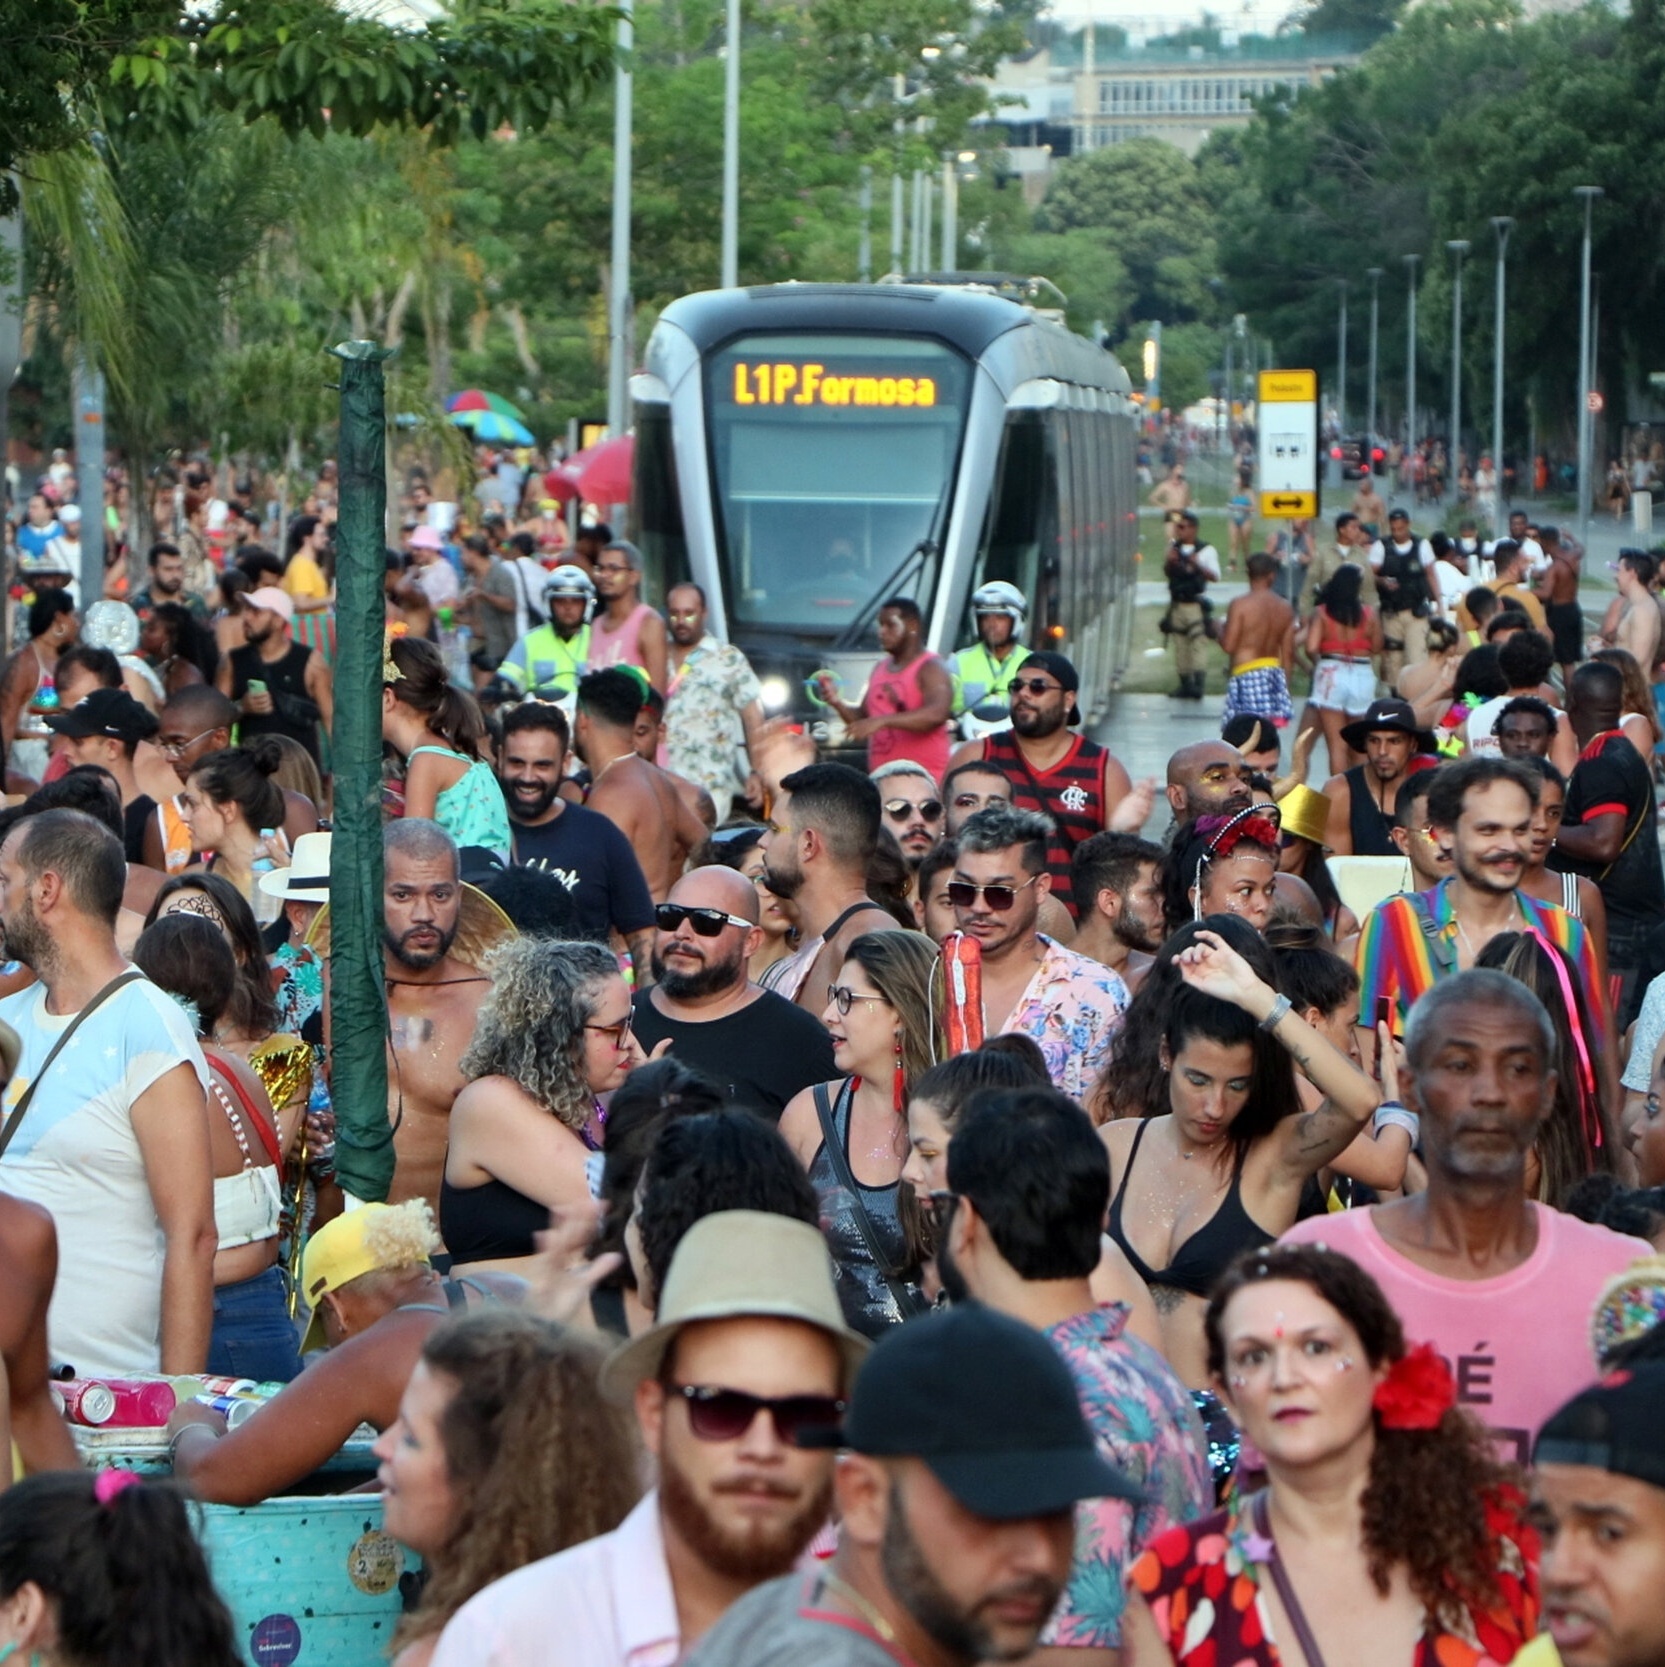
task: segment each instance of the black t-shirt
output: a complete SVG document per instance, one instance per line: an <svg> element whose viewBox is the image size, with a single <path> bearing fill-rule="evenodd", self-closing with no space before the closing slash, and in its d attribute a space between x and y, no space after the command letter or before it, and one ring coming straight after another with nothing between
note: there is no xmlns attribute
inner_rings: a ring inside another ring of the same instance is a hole
<svg viewBox="0 0 1665 1667"><path fill-rule="evenodd" d="M1568 782L1563 823L1578 827L1604 814L1622 814L1628 843L1612 865L1576 861L1552 850L1553 866L1597 881L1612 929L1616 925L1622 938L1657 923L1665 912L1665 896L1651 768L1631 742L1616 730L1600 737L1583 752Z"/></svg>
<svg viewBox="0 0 1665 1667"><path fill-rule="evenodd" d="M614 822L600 814L562 800L565 808L551 822L530 826L511 820L514 863L556 875L571 893L579 915L581 930L603 940L611 929L626 937L654 925L654 907L649 889L630 843Z"/></svg>
<svg viewBox="0 0 1665 1667"><path fill-rule="evenodd" d="M142 864L144 859L144 846L147 824L156 811L156 802L148 795L141 794L124 808L124 844L126 861L131 864Z"/></svg>
<svg viewBox="0 0 1665 1667"><path fill-rule="evenodd" d="M804 1088L836 1078L831 1037L817 1019L777 994L764 990L747 1006L724 1017L702 1023L670 1019L653 1004L650 990L637 991L633 1004L635 1037L648 1052L669 1036L673 1057L723 1084L731 1101L777 1122L787 1102Z"/></svg>

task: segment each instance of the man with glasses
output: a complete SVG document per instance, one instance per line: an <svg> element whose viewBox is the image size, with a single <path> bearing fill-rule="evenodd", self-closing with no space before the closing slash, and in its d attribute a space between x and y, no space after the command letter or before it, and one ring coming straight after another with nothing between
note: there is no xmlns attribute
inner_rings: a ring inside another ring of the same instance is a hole
<svg viewBox="0 0 1665 1667"><path fill-rule="evenodd" d="M831 1513L834 1454L810 1443L818 1433L835 1436L866 1341L845 1327L824 1239L814 1225L748 1210L718 1212L697 1222L676 1247L652 1328L621 1346L603 1369L602 1388L617 1399L632 1399L645 1446L656 1460L658 1481L616 1531L524 1567L478 1593L450 1620L433 1655L433 1667L661 1667L678 1660L752 1587L790 1573Z"/></svg>
<svg viewBox="0 0 1665 1667"><path fill-rule="evenodd" d="M230 733L237 720L236 709L228 697L209 685L192 685L170 697L160 712L156 745L183 785L199 761L210 753L230 746ZM146 832L143 863L171 875L183 871L193 860L192 837L175 797L163 800Z"/></svg>
<svg viewBox="0 0 1665 1667"><path fill-rule="evenodd" d="M781 996L750 983L747 965L762 939L756 884L724 865L693 869L674 886L667 901L657 907L652 956L653 985L634 996L634 1032L643 1049L651 1054L668 1042L674 1057L723 1085L730 1101L776 1121L795 1093L835 1077L831 1037L816 1019Z"/></svg>
<svg viewBox="0 0 1665 1667"><path fill-rule="evenodd" d="M743 653L735 645L721 643L708 629L706 596L700 586L687 582L673 587L667 596L670 677L665 712L665 758L670 770L703 786L712 798L718 825L726 820L737 791L750 803L761 803L761 787L751 762L751 744L761 731L763 716L760 685Z"/></svg>
<svg viewBox="0 0 1665 1667"><path fill-rule="evenodd" d="M971 817L959 834L957 862L948 889L958 928L977 941L981 951L985 1035L1024 1033L1040 1047L1053 1085L1079 1102L1095 1081L1128 1003L1126 986L1116 972L1066 948L1036 929L1041 900L1053 887L1046 863L1053 830L1046 816L1030 810L996 806Z"/></svg>
<svg viewBox="0 0 1665 1667"><path fill-rule="evenodd" d="M935 779L924 767L910 760L896 760L872 772L871 779L879 786L886 824L897 840L908 867L914 870L936 843L943 829L944 804Z"/></svg>
<svg viewBox="0 0 1665 1667"><path fill-rule="evenodd" d="M1071 888L1070 863L1074 847L1106 828L1137 833L1150 811L1154 790L1152 781L1133 787L1123 766L1108 750L1071 729L1081 720L1075 697L1081 683L1074 665L1062 654L1046 651L1031 654L1010 685L1012 727L960 746L952 757L950 773L971 762L992 763L1009 778L1014 805L1045 816L1053 826L1046 861L1052 892L1074 917L1078 912Z"/></svg>
<svg viewBox="0 0 1665 1667"><path fill-rule="evenodd" d="M588 664L592 670L625 665L640 668L654 687L665 692L668 682L666 625L654 609L639 598L643 576L641 553L627 541L612 541L602 551L591 573L602 607L591 622Z"/></svg>

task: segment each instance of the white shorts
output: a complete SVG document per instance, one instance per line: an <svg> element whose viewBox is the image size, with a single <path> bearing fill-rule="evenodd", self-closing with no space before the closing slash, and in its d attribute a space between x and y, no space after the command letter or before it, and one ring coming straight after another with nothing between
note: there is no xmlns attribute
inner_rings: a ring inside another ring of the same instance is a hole
<svg viewBox="0 0 1665 1667"><path fill-rule="evenodd" d="M1362 716L1369 708L1375 697L1376 675L1371 663L1324 658L1319 661L1314 674L1309 704L1318 709L1340 712L1349 716Z"/></svg>

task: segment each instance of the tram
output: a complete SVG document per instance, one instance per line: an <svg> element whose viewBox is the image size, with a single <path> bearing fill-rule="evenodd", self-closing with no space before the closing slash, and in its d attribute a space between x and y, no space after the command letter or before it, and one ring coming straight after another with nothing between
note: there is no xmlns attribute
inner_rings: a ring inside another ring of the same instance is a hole
<svg viewBox="0 0 1665 1667"><path fill-rule="evenodd" d="M928 647L945 656L975 637L968 598L994 578L1013 582L1031 602L1026 641L1070 654L1081 674L1083 719L1100 717L1127 661L1134 615L1136 562L1135 409L1128 374L1110 353L1069 331L1044 301L1044 282L989 274L953 274L867 285L791 284L692 294L662 312L631 388L636 439L632 516L652 592L691 578L706 591L712 630L742 648L759 674L768 713L803 719L821 741L840 741L836 720L813 694L813 673L831 669L854 700L878 656L875 616L886 597L908 594L921 606Z"/></svg>

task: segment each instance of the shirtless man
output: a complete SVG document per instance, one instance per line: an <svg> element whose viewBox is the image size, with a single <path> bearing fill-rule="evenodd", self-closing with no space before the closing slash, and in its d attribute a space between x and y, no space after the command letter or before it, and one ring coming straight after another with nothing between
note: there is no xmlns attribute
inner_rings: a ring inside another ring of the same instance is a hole
<svg viewBox="0 0 1665 1667"><path fill-rule="evenodd" d="M1292 667L1296 616L1291 604L1272 589L1280 568L1275 556L1257 551L1246 560L1249 592L1230 603L1220 641L1230 663L1223 719L1243 714L1259 716L1284 724L1293 717L1288 680Z"/></svg>
<svg viewBox="0 0 1665 1667"><path fill-rule="evenodd" d="M817 762L784 777L761 848L765 863L765 883L779 896L794 901L804 942L798 951L767 968L759 982L818 1017L826 1007L826 990L846 958L849 944L867 932L902 929L893 917L866 895L866 876L878 841L881 818L880 788L862 773L842 764Z"/></svg>
<svg viewBox="0 0 1665 1667"><path fill-rule="evenodd" d="M1155 487L1149 495L1148 502L1162 509L1165 514L1188 509L1192 501L1191 491L1182 465L1174 464L1166 478Z"/></svg>
<svg viewBox="0 0 1665 1667"><path fill-rule="evenodd" d="M1383 532L1387 518L1387 506L1375 488L1373 478L1367 474L1360 482L1351 505L1352 512L1370 533L1379 535Z"/></svg>
<svg viewBox="0 0 1665 1667"><path fill-rule="evenodd" d="M1609 646L1625 649L1634 656L1646 676L1650 676L1660 648L1661 618L1659 607L1649 587L1655 575L1656 566L1652 555L1640 550L1626 550L1620 555L1616 576L1619 598L1618 617L1610 627L1604 620L1604 638Z"/></svg>
<svg viewBox="0 0 1665 1667"><path fill-rule="evenodd" d="M53 1217L41 1206L0 1193L0 1342L9 1399L11 1437L26 1473L80 1468L81 1461L65 1424L50 1396L46 1321L56 1277L58 1254Z"/></svg>
<svg viewBox="0 0 1665 1667"><path fill-rule="evenodd" d="M1558 529L1544 526L1540 531L1541 546L1550 563L1540 576L1534 592L1543 605L1565 684L1584 655L1583 615L1577 601L1582 555L1560 545Z"/></svg>
<svg viewBox="0 0 1665 1667"><path fill-rule="evenodd" d="M420 1196L437 1213L452 1104L466 1082L458 1063L472 1040L476 1012L491 987L483 972L451 954L460 921L462 895L456 845L438 824L414 818L392 821L384 831L384 963L390 1024L388 1107L394 1130L395 1170L387 1201L397 1204Z"/></svg>
<svg viewBox="0 0 1665 1667"><path fill-rule="evenodd" d="M682 800L669 775L636 753L634 731L644 703L643 684L636 672L615 667L589 673L579 682L574 743L592 778L587 807L615 822L634 848L655 903L663 902L683 870L687 855L707 835L704 823Z"/></svg>
<svg viewBox="0 0 1665 1667"><path fill-rule="evenodd" d="M650 685L632 732L635 751L639 757L654 765L663 754L666 740L665 698ZM710 792L698 782L664 767L663 772L673 785L679 797L708 831L716 827L718 819L715 802Z"/></svg>

